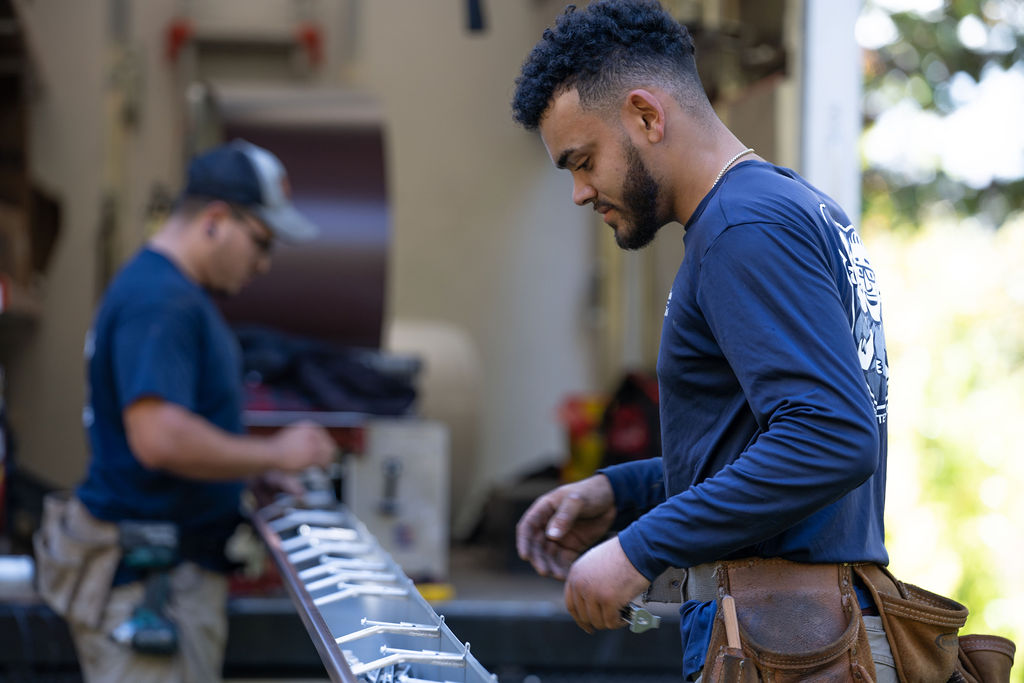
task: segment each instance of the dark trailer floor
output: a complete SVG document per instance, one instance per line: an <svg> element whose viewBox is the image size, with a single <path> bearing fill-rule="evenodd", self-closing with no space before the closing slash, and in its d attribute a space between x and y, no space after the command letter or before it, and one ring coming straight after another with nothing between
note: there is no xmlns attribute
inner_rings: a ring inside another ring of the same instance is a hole
<svg viewBox="0 0 1024 683"><path fill-rule="evenodd" d="M494 548L470 547L452 548L450 581L456 598L431 604L459 639L470 642L474 657L503 683L676 683L680 682L681 649L676 608L669 606L657 612L662 618L661 627L638 635L625 629L588 635L577 627L563 606L561 582L536 576L525 568L494 567ZM325 681L325 672L318 655L289 597L234 597L229 604L230 633L225 665L226 680ZM0 683L68 683L81 680L73 648L65 625L48 608L32 599L0 602ZM453 669L452 680L458 681L458 672Z"/></svg>

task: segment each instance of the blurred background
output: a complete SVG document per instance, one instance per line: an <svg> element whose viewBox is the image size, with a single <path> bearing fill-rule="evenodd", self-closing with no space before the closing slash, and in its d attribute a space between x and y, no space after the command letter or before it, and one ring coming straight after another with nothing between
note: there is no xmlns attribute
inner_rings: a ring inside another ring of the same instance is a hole
<svg viewBox="0 0 1024 683"><path fill-rule="evenodd" d="M1017 567L1024 554L1024 503L1018 494L1024 481L1020 419L1024 412L1024 119L1024 1L867 0L856 25L857 41L864 50L863 217L863 235L872 252L882 282L892 377L889 472L886 523L892 566L896 575L962 601L972 609L966 631L998 633L1024 641L1024 576ZM1014 680L1024 680L1018 664Z"/></svg>
<svg viewBox="0 0 1024 683"><path fill-rule="evenodd" d="M455 599L559 601L557 584L526 584L527 571L511 550L512 524L536 493L590 473L599 463L648 456L657 451L657 392L651 385L665 296L682 255L680 226L666 226L649 250L620 252L606 227L570 202L571 180L553 168L538 137L513 125L508 104L522 59L566 3L547 0L0 0L0 521L1 553L26 554L43 492L77 484L88 458L80 418L83 396L82 342L104 285L167 210L191 153L237 135L274 150L291 172L296 202L323 227L317 244L277 252L273 272L223 308L240 333L257 326L325 347L370 351L414 380L417 400L407 409L337 409L250 372L249 425L270 430L297 411L316 411L346 452L347 500L412 577L444 589L435 595L453 613ZM880 276L892 378L887 531L893 570L901 578L967 603L972 613L965 632L994 632L1024 642L1024 501L1024 450L1020 435L1024 394L1024 0L663 0L695 36L703 82L722 119L763 157L797 170L838 200L859 224ZM487 647L486 635L458 633L483 645L476 655L504 680L521 680L544 668ZM665 648L640 660L677 670L678 653ZM466 627L485 629L502 610L480 608ZM237 583L238 596L273 590L273 581ZM410 500L398 513L366 490ZM251 640L240 645L238 670L258 649ZM570 648L553 644L552 659Z"/></svg>

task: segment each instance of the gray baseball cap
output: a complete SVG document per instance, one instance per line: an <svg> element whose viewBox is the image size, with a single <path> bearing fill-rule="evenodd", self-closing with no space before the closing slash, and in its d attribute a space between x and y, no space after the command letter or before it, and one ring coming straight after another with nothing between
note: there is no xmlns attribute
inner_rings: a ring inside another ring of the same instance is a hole
<svg viewBox="0 0 1024 683"><path fill-rule="evenodd" d="M183 195L218 199L241 206L262 220L278 239L288 242L308 241L319 234L319 228L299 212L291 202L291 190L286 171L278 158L267 150L241 139L236 139L228 143L212 148L193 158L188 167L187 179Z"/></svg>

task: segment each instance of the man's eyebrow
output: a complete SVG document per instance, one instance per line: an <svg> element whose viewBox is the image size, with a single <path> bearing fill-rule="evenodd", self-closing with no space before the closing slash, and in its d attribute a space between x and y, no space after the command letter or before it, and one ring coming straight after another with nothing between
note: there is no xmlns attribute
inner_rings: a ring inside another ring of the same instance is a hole
<svg viewBox="0 0 1024 683"><path fill-rule="evenodd" d="M555 164L557 168L562 169L568 168L569 159L580 152L577 148L571 148L562 152Z"/></svg>

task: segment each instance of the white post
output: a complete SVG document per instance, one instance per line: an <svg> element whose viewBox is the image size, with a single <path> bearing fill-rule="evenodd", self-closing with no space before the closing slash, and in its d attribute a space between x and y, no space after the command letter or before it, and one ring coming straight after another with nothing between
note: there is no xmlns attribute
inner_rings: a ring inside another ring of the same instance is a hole
<svg viewBox="0 0 1024 683"><path fill-rule="evenodd" d="M861 178L859 151L861 120L862 71L860 49L855 40L854 28L863 0L805 0L802 103L801 172L809 181L831 196L845 209L854 223L859 223Z"/></svg>

